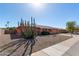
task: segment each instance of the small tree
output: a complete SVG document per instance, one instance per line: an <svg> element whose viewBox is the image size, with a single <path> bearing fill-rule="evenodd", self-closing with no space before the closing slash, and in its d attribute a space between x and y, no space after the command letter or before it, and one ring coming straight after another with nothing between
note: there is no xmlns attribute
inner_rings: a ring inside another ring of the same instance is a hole
<svg viewBox="0 0 79 59"><path fill-rule="evenodd" d="M74 21L70 21L66 23L66 29L71 33L71 37L73 32L74 32L76 23L75 21Z"/></svg>
<svg viewBox="0 0 79 59"><path fill-rule="evenodd" d="M76 25L75 28L75 33L79 32L79 25Z"/></svg>

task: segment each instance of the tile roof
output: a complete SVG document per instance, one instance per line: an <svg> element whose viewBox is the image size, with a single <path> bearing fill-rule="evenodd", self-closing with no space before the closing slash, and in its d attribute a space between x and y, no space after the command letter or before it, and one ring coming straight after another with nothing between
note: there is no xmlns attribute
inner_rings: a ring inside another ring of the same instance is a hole
<svg viewBox="0 0 79 59"><path fill-rule="evenodd" d="M59 28L48 26L40 25L36 25L36 27L44 28L51 29L57 29L64 30L66 29Z"/></svg>

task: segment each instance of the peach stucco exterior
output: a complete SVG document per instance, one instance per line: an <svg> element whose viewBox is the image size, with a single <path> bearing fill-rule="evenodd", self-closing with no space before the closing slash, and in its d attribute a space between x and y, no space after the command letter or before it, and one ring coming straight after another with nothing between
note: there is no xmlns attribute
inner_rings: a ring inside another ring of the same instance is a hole
<svg viewBox="0 0 79 59"><path fill-rule="evenodd" d="M52 28L49 27L41 26L36 26L36 32L40 34L42 31L47 31L52 34L53 33L57 33L68 32L64 29L54 28L50 27ZM16 28L16 32L19 33L21 33L21 30L25 30L26 27L20 26Z"/></svg>

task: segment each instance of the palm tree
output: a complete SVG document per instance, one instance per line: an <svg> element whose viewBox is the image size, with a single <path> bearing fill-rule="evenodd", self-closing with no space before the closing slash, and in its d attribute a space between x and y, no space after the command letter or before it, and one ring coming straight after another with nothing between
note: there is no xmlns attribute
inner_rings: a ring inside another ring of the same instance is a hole
<svg viewBox="0 0 79 59"><path fill-rule="evenodd" d="M5 24L6 29L7 28L7 24Z"/></svg>
<svg viewBox="0 0 79 59"><path fill-rule="evenodd" d="M9 30L9 23L11 22L7 21L7 27Z"/></svg>

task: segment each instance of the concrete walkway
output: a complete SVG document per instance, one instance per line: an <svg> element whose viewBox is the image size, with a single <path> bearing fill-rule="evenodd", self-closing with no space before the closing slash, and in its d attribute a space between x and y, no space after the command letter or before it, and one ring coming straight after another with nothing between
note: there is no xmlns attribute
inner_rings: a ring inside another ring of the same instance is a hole
<svg viewBox="0 0 79 59"><path fill-rule="evenodd" d="M79 41L71 47L68 51L65 51L67 52L62 55L64 56L79 56Z"/></svg>
<svg viewBox="0 0 79 59"><path fill-rule="evenodd" d="M32 56L68 56L72 55L76 56L74 55L79 55L79 51L78 53L79 49L79 35L73 35L73 38L71 38L62 42L55 45L49 47L41 50L32 54ZM68 37L68 34L59 34L62 35L67 35Z"/></svg>

